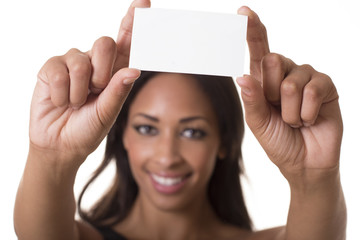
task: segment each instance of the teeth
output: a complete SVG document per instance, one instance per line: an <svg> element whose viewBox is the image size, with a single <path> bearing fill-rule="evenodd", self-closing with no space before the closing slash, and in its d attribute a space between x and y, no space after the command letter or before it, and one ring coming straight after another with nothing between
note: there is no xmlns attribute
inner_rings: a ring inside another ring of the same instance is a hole
<svg viewBox="0 0 360 240"><path fill-rule="evenodd" d="M153 179L159 184L166 186L170 186L175 185L181 182L184 179L181 177L175 178L171 178L159 176L154 174L152 174Z"/></svg>

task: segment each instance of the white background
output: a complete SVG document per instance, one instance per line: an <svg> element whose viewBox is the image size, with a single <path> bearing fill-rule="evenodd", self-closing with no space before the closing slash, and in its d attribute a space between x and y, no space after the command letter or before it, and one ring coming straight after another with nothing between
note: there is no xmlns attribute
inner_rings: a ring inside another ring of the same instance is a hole
<svg viewBox="0 0 360 240"><path fill-rule="evenodd" d="M72 47L85 51L91 48L93 41L104 34L115 38L121 20L130 4L131 0L107 0L97 1L83 0L39 1L13 0L0 3L0 146L0 239L16 239L13 229L12 214L16 191L25 163L28 147L28 131L29 107L37 73L45 61L52 56L63 54ZM153 7L194 10L228 13L236 13L237 8L243 5L248 5L258 13L268 30L271 51L280 53L292 59L299 64L309 63L317 69L330 75L338 88L345 128L341 158L341 166L342 180L348 208L348 239L354 240L360 239L360 234L358 228L360 212L360 201L359 186L360 180L359 133L359 98L360 80L358 72L359 67L360 45L359 31L360 19L359 8L356 0L333 0L323 1L305 0L299 1L273 0L153 0ZM245 183L245 193L250 211L257 229L285 224L289 200L289 190L286 182L277 169L270 162L247 128L243 149L248 179ZM104 144L96 152L90 156L79 172L75 188L76 195L85 181L101 160ZM102 188L96 187L96 195ZM105 176L103 181L109 180Z"/></svg>

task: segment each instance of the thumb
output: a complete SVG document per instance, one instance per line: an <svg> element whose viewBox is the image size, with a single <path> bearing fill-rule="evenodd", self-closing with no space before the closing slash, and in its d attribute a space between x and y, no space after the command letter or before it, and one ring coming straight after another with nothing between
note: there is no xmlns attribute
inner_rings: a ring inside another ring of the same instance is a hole
<svg viewBox="0 0 360 240"><path fill-rule="evenodd" d="M135 69L123 68L114 74L109 83L102 93L99 96L98 101L96 105L98 117L100 121L104 127L111 127L115 121L120 111L122 106L126 99L132 87L133 83L141 74L140 70Z"/></svg>
<svg viewBox="0 0 360 240"><path fill-rule="evenodd" d="M243 76L245 77L240 77L236 79L237 83L241 88L241 96L243 101L246 121L249 127L256 136L258 132L259 133L263 133L268 125L270 120L271 112L271 108L264 95L263 90L261 86L259 81L248 75Z"/></svg>

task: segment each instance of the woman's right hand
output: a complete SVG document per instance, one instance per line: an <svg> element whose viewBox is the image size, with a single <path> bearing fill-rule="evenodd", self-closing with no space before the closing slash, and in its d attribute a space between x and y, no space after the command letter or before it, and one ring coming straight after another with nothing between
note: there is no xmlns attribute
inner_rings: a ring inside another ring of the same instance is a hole
<svg viewBox="0 0 360 240"><path fill-rule="evenodd" d="M124 102L131 88L133 82L140 74L139 70L126 68L128 67L133 16L135 7L150 7L150 0L135 0L123 20L119 32L117 42L105 36L97 40L89 52L81 52L76 49L72 49L62 56L53 57L47 61L38 74L38 80L35 88L31 106L30 131L30 150L48 154L64 161L75 161L80 165L91 152L95 150L107 134L115 121Z"/></svg>

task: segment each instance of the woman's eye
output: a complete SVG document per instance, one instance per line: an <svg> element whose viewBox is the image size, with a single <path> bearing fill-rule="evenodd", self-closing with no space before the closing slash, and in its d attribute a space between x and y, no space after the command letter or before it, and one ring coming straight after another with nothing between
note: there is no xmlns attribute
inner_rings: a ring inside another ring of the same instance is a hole
<svg viewBox="0 0 360 240"><path fill-rule="evenodd" d="M149 125L141 125L137 126L134 126L135 130L142 135L148 135L152 136L157 134L158 133L157 129Z"/></svg>
<svg viewBox="0 0 360 240"><path fill-rule="evenodd" d="M185 129L182 133L182 136L187 137L185 138L200 139L206 136L206 134L203 130L190 128L189 129Z"/></svg>

